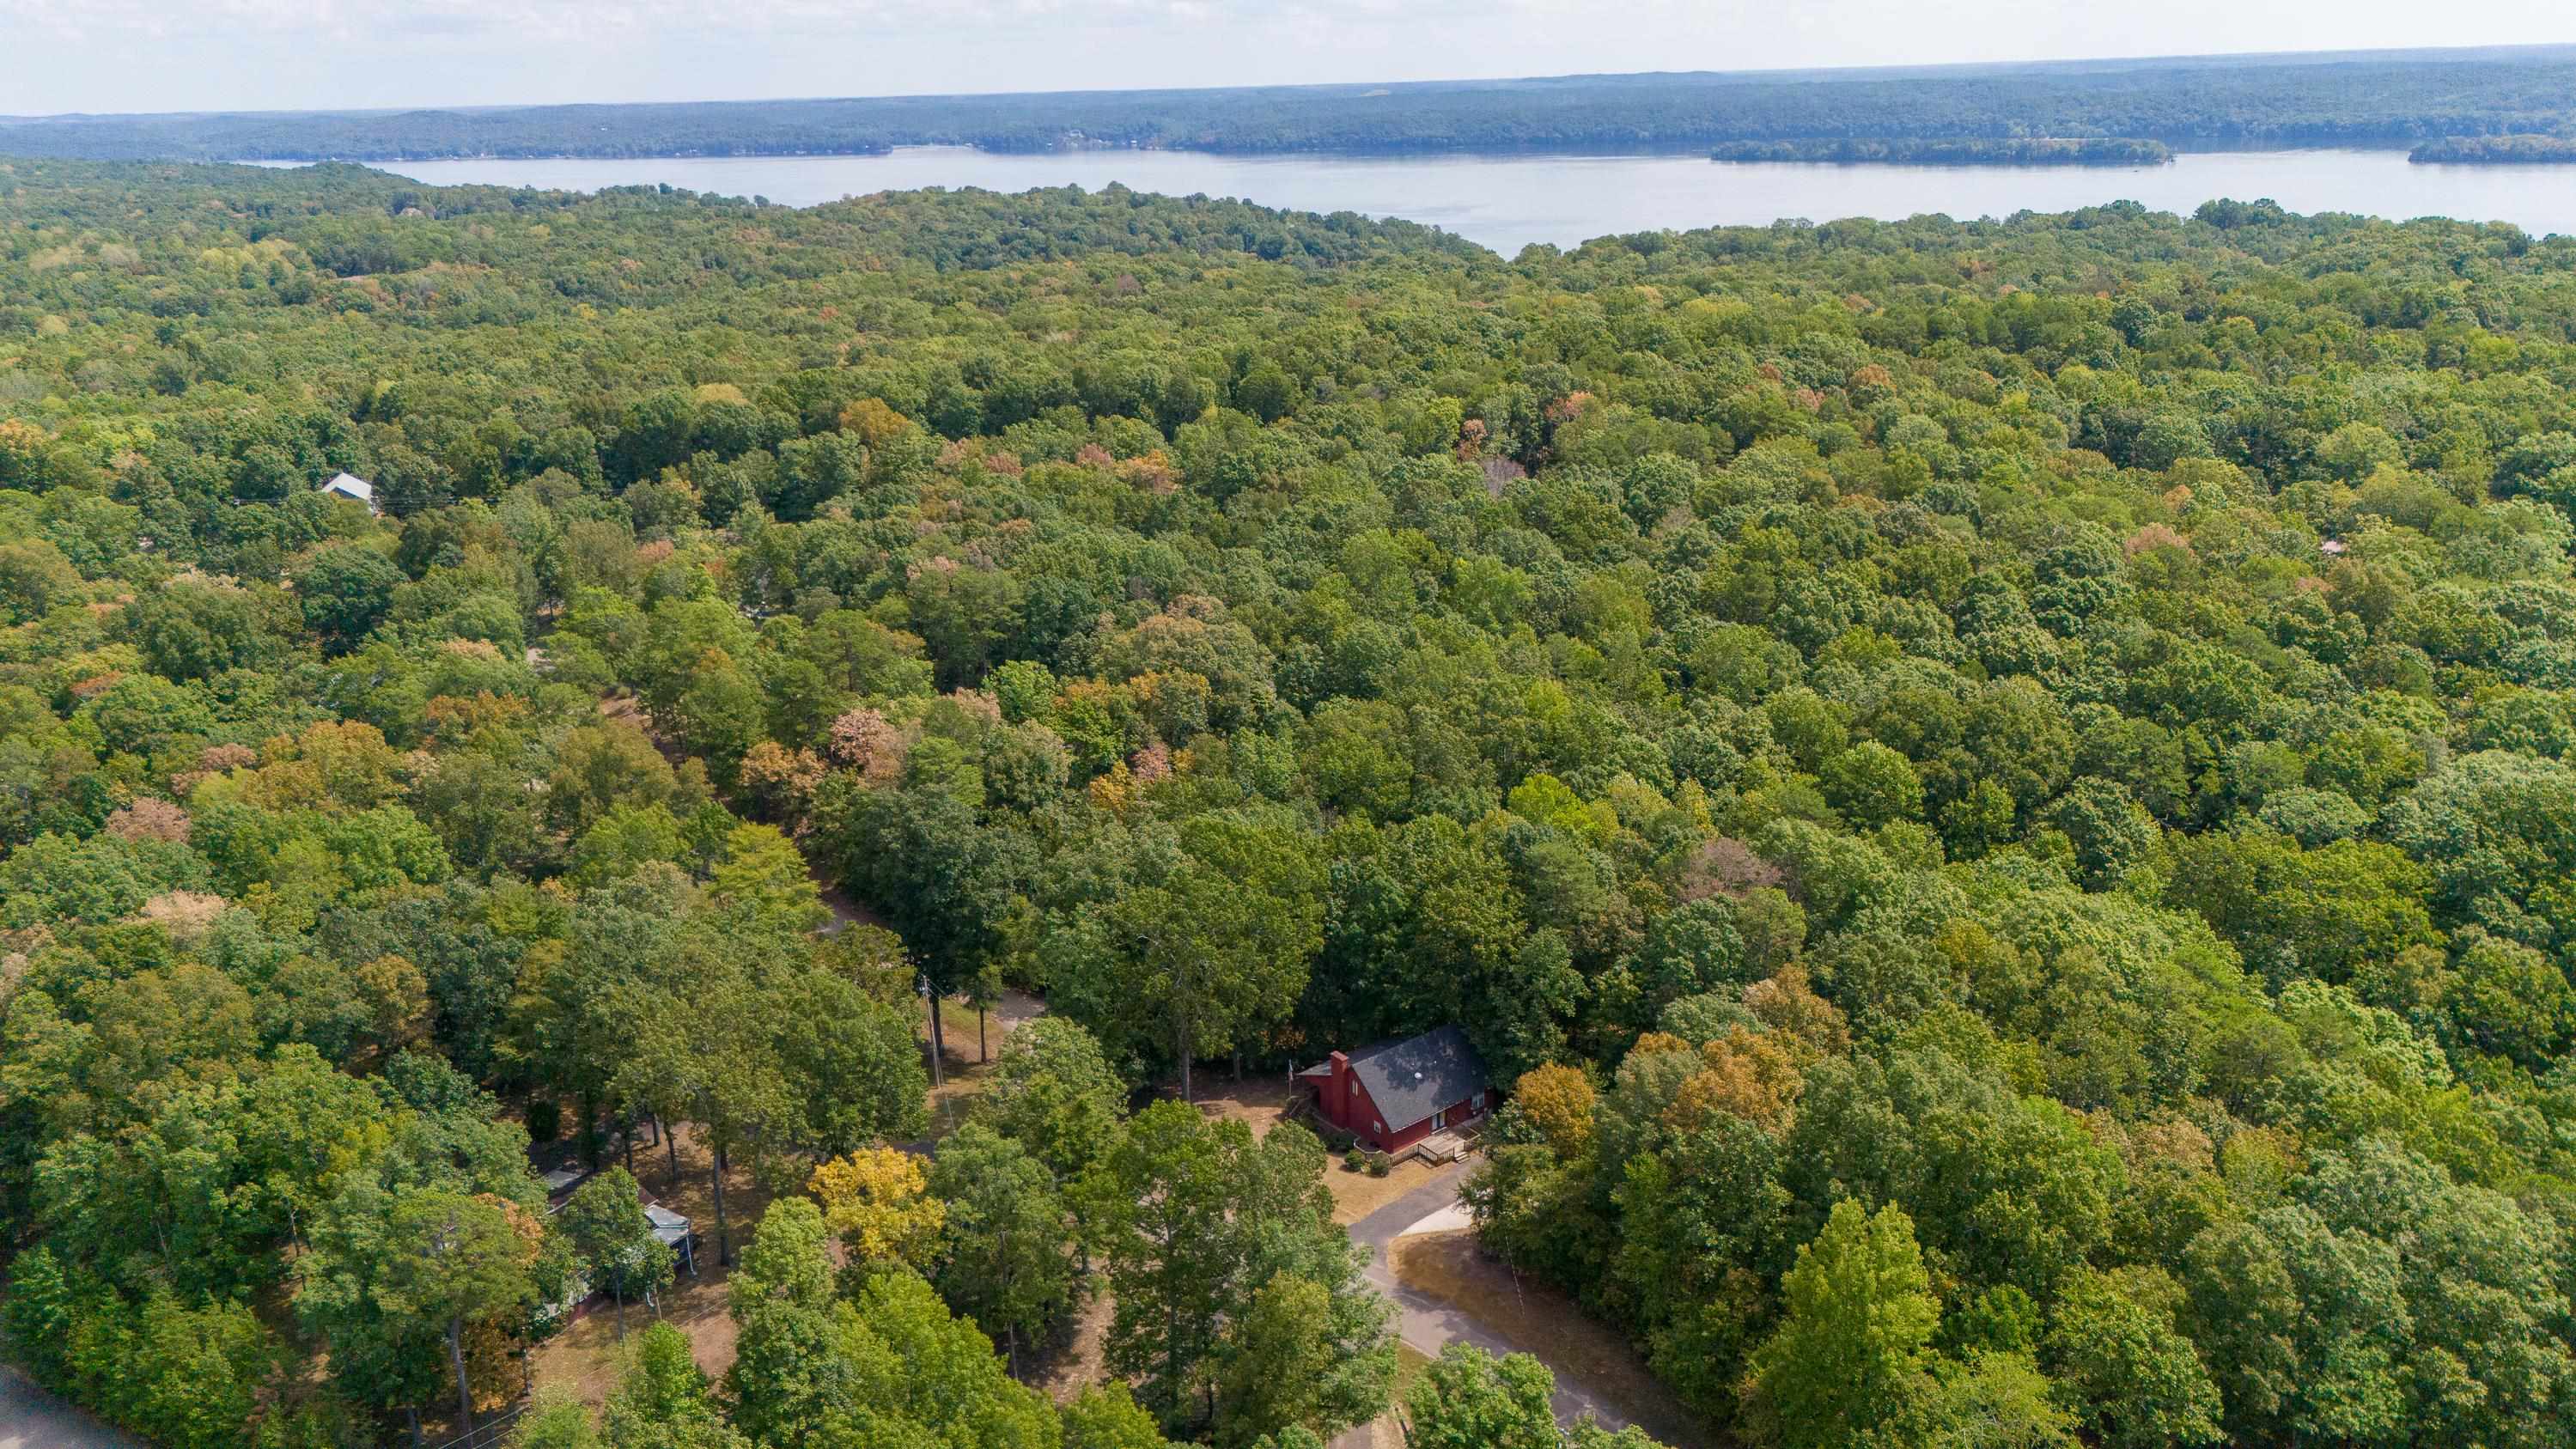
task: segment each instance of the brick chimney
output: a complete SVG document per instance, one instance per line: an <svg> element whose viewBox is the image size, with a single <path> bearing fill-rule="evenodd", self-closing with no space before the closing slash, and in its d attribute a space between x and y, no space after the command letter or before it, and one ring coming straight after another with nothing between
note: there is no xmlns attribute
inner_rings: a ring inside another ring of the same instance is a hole
<svg viewBox="0 0 2576 1449"><path fill-rule="evenodd" d="M1355 1092L1348 1056L1344 1051L1334 1050L1329 1057L1331 1069L1327 1117L1347 1129L1352 1128L1350 1111Z"/></svg>

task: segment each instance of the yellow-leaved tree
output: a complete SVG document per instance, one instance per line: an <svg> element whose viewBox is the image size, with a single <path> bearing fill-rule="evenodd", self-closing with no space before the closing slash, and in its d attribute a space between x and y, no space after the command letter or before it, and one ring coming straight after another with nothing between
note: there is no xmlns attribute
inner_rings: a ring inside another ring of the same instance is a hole
<svg viewBox="0 0 2576 1449"><path fill-rule="evenodd" d="M864 1272L901 1262L916 1269L926 1268L945 1221L945 1204L928 1194L922 1159L894 1148L866 1148L822 1163L812 1174L807 1188L822 1207L826 1226L843 1240L852 1255L851 1267Z"/></svg>

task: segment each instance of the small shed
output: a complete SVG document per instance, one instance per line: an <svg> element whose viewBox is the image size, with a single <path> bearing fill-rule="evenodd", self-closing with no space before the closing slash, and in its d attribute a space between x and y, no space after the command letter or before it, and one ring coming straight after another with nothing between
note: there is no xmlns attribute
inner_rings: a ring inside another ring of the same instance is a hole
<svg viewBox="0 0 2576 1449"><path fill-rule="evenodd" d="M653 1236L673 1251L680 1270L695 1275L694 1254L695 1233L691 1219L660 1204L639 1185L638 1198ZM594 1175L589 1169L569 1164L542 1174L540 1180L548 1191L548 1215L560 1212L578 1187ZM586 1294L576 1294L575 1301Z"/></svg>
<svg viewBox="0 0 2576 1449"><path fill-rule="evenodd" d="M690 1219L658 1204L647 1202L644 1207L645 1215L651 1224L654 1237L673 1250L679 1269L695 1276L693 1226Z"/></svg>
<svg viewBox="0 0 2576 1449"><path fill-rule="evenodd" d="M559 1209L572 1192L593 1175L591 1170L575 1163L566 1163L540 1175L540 1180L547 1192L550 1212Z"/></svg>
<svg viewBox="0 0 2576 1449"><path fill-rule="evenodd" d="M1380 1152L1401 1152L1433 1134L1473 1121L1500 1104L1500 1097L1478 1055L1457 1026L1445 1026L1412 1038L1373 1045L1351 1054L1340 1051L1297 1075L1315 1093L1317 1108L1325 1119Z"/></svg>
<svg viewBox="0 0 2576 1449"><path fill-rule="evenodd" d="M373 484L346 472L340 472L322 485L318 491L326 494L350 499L364 504L372 515L382 513L374 498Z"/></svg>

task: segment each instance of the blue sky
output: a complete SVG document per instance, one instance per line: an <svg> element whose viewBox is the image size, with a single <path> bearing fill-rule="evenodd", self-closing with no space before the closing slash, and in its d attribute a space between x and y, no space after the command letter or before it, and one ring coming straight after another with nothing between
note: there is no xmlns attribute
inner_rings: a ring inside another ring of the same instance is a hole
<svg viewBox="0 0 2576 1449"><path fill-rule="evenodd" d="M1934 63L2062 57L2576 41L2576 7L2554 0L2168 0L2141 6L2082 0L1492 0L740 0L48 0L0 0L0 113L376 107L1422 79L1615 71Z"/></svg>

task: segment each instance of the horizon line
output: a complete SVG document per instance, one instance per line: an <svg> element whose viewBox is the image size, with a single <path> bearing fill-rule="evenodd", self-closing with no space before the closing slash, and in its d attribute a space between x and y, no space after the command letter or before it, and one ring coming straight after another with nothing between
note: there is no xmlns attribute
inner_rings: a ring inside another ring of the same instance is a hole
<svg viewBox="0 0 2576 1449"><path fill-rule="evenodd" d="M561 102L538 101L369 107L205 108L171 111L76 111L0 114L0 125L67 123L176 121L247 117L324 117L475 113L817 104L863 105L1067 97L1244 95L1620 81L1799 82L1826 84L1857 78L1920 79L2087 67L2316 66L2413 59L2428 65L2560 56L2576 60L2576 40L2504 44L2399 47L2347 50L2210 52L2076 56L1864 66L1788 66L1722 70L1589 71L1542 75L1433 77L1193 87L1110 87L826 95L753 96Z"/></svg>

